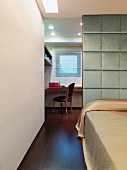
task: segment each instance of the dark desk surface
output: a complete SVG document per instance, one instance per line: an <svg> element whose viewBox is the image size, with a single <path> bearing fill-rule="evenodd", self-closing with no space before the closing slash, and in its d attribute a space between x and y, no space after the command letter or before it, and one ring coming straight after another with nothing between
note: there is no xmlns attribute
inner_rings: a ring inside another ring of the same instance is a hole
<svg viewBox="0 0 127 170"><path fill-rule="evenodd" d="M45 89L45 94L49 93L58 92L66 92L68 88L69 87L49 87ZM82 87L74 87L74 92L82 92Z"/></svg>

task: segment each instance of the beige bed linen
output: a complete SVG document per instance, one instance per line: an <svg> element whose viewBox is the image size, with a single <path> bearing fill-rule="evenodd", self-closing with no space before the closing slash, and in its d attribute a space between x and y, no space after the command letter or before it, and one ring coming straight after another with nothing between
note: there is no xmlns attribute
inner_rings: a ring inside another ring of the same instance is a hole
<svg viewBox="0 0 127 170"><path fill-rule="evenodd" d="M127 99L101 99L99 100L94 100L87 103L82 109L81 113L77 122L76 126L75 126L78 132L78 137L82 137L81 138L85 137L84 129L85 123L84 125L85 120L84 122L85 115L87 112L94 111L127 111Z"/></svg>
<svg viewBox="0 0 127 170"><path fill-rule="evenodd" d="M83 139L83 145L85 158L88 170L127 170L127 112L120 112L100 111L94 111L86 113L86 116L85 121L86 119L85 128L85 139Z"/></svg>

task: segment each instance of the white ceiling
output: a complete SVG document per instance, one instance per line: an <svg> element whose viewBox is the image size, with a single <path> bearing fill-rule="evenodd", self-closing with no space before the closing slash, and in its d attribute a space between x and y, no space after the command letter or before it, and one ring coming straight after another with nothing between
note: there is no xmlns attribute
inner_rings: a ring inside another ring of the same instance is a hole
<svg viewBox="0 0 127 170"><path fill-rule="evenodd" d="M79 18L60 18L62 19L58 18L53 18L51 19L44 19L45 31L45 41L48 42L60 42L58 43L65 42L72 42L70 43L74 42L81 43L81 36L78 36L78 32L82 33L82 26L80 24L81 19ZM48 26L52 24L55 27L54 30L56 34L56 36L51 36L50 34L51 30L48 29Z"/></svg>
<svg viewBox="0 0 127 170"><path fill-rule="evenodd" d="M41 1L42 0L36 0L42 15L44 19L45 31L45 42L50 42L48 43L56 42L54 43L70 42L70 43L74 42L81 43L81 36L80 38L77 34L82 31L82 29L80 25L80 23L82 20L82 15L93 14L127 14L127 0L57 0L58 2L58 7L59 13L55 14L49 14L45 13L43 5ZM48 26L49 24L53 24L55 28L54 31L56 32L56 36L51 37L50 35L50 31L48 30Z"/></svg>

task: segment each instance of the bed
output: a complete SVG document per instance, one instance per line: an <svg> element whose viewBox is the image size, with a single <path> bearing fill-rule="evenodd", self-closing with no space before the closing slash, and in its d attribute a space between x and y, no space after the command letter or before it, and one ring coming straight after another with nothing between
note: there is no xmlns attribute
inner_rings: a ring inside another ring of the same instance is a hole
<svg viewBox="0 0 127 170"><path fill-rule="evenodd" d="M81 114L78 121L76 125L76 127L78 131L78 137L82 138L84 154L87 167L88 170L127 170L127 100L125 99L119 99L121 100L115 99L107 99L103 100L95 100L90 102L82 108Z"/></svg>

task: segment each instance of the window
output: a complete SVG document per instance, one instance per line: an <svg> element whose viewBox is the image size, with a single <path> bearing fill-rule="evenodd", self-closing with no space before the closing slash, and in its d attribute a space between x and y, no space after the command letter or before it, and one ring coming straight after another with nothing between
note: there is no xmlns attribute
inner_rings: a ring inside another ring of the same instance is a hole
<svg viewBox="0 0 127 170"><path fill-rule="evenodd" d="M79 51L56 51L56 77L81 77L81 52Z"/></svg>

